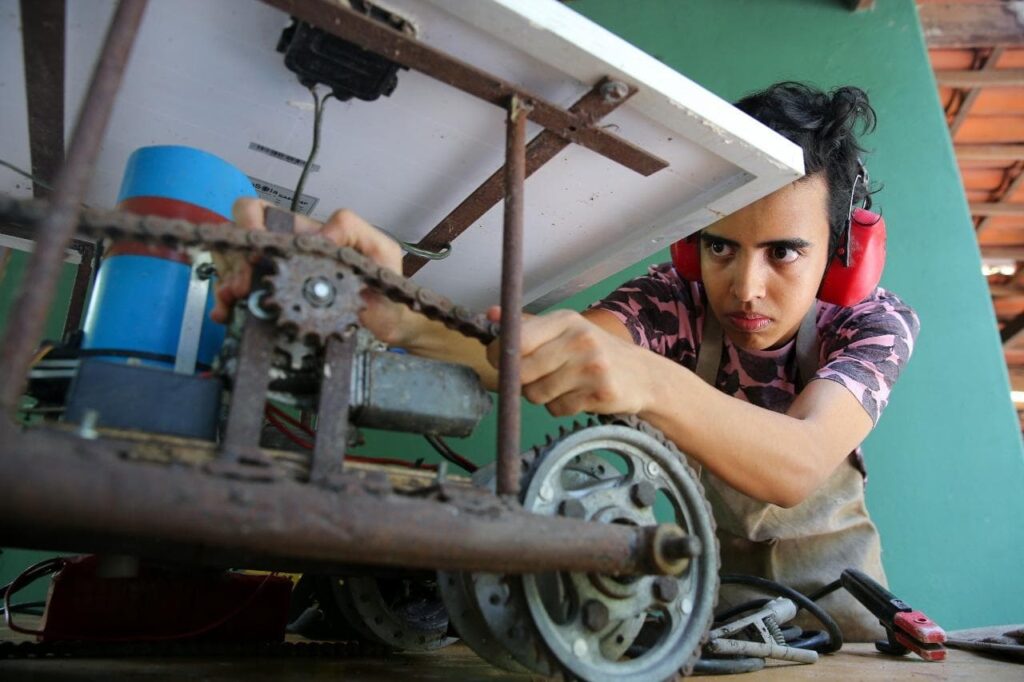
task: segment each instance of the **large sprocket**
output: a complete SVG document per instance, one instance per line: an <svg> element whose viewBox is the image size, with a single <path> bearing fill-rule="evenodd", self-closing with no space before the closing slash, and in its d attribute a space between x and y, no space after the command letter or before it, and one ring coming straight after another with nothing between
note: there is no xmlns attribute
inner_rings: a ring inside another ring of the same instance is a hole
<svg viewBox="0 0 1024 682"><path fill-rule="evenodd" d="M711 624L718 587L718 551L712 515L699 482L682 455L662 434L637 418L625 417L579 425L523 455L522 501L525 508L540 514L563 515L595 521L648 527L667 522L696 537L703 550L676 576L641 576L625 578L578 573L507 575L451 573L441 575L441 591L456 626L474 633L463 639L485 659L506 669L589 680L657 680L691 672ZM476 482L487 484L479 475Z"/></svg>

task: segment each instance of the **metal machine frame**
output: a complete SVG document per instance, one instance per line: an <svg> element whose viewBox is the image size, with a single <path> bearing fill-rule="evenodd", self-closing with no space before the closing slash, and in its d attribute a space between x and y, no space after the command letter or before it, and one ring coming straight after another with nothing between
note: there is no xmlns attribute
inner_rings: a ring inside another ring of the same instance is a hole
<svg viewBox="0 0 1024 682"><path fill-rule="evenodd" d="M279 260L297 255L317 267L336 268L353 254L337 254L322 240L264 233L257 239L239 228L221 227L216 238L201 226L138 218L115 212L81 213L79 207L147 0L122 0L116 10L52 196L46 205L0 199L0 220L34 237L36 244L4 335L0 371L0 476L8 484L0 500L0 543L24 548L105 551L210 565L330 572L355 564L508 573L559 571L604 575L673 574L700 549L679 525L628 525L587 521L568 515L543 515L524 510L521 501L519 338L521 325L523 197L524 179L573 142L647 175L666 163L594 124L636 93L635 88L605 78L567 111L329 0L263 0L293 16L507 110L505 167L492 175L422 240L421 246L432 250L452 241L497 202L505 201L502 269L503 345L500 372L496 494L449 479L345 462L354 337L339 329L323 336L324 366L315 446L308 457L270 452L258 446L275 325L250 315L245 322L225 433L221 444L67 425L23 426L14 417L44 323L53 302L64 253L74 236L151 235L183 245L250 249ZM486 339L498 330L392 273L373 275L399 293L412 289L407 302L418 309L439 311ZM530 142L524 137L528 118L546 128ZM408 276L425 264L411 255L404 265ZM364 276L371 266L355 264L355 273Z"/></svg>

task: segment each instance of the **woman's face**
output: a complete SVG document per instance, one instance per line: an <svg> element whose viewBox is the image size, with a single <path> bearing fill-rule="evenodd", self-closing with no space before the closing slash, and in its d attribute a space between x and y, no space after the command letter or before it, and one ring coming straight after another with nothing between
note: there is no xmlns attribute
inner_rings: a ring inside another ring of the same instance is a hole
<svg viewBox="0 0 1024 682"><path fill-rule="evenodd" d="M826 267L829 237L826 184L822 176L815 175L789 185L709 226L701 233L701 271L711 309L719 320L726 335L738 346L748 350L762 350L778 347L794 337L804 316L814 301Z"/></svg>

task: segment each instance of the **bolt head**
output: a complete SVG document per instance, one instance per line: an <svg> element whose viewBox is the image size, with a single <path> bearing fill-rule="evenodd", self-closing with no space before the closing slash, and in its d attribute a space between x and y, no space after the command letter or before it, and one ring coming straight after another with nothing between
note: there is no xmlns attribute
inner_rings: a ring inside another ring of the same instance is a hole
<svg viewBox="0 0 1024 682"><path fill-rule="evenodd" d="M678 596L679 592L679 586L677 580L668 576L659 576L654 581L652 591L655 599L662 602L670 602Z"/></svg>
<svg viewBox="0 0 1024 682"><path fill-rule="evenodd" d="M659 465L653 461L649 461L646 466L646 469L649 476L653 478L659 476L661 472Z"/></svg>
<svg viewBox="0 0 1024 682"><path fill-rule="evenodd" d="M650 507L655 503L657 491L651 483L646 481L642 481L633 485L630 490L630 499L638 508L646 508Z"/></svg>
<svg viewBox="0 0 1024 682"><path fill-rule="evenodd" d="M303 296L308 302L317 307L324 307L328 306L333 302L336 292L335 288L331 282L322 277L314 277L305 281L303 288Z"/></svg>
<svg viewBox="0 0 1024 682"><path fill-rule="evenodd" d="M583 604L581 615L584 627L593 632L599 631L606 627L609 621L609 614L608 609L602 602L595 600L590 600Z"/></svg>
<svg viewBox="0 0 1024 682"><path fill-rule="evenodd" d="M571 498L560 503L558 511L560 515L565 517L582 519L586 517L586 509L582 502L579 499Z"/></svg>
<svg viewBox="0 0 1024 682"><path fill-rule="evenodd" d="M629 93L629 89L627 85L620 81L610 81L602 85L601 92L605 100L609 102L618 102L625 98Z"/></svg>

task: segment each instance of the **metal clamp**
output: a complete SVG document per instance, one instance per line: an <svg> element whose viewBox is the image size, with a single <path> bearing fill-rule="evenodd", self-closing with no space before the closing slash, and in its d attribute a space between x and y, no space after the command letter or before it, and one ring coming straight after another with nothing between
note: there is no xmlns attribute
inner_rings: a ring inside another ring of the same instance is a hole
<svg viewBox="0 0 1024 682"><path fill-rule="evenodd" d="M740 618L710 632L706 651L713 654L777 659L803 663L814 663L819 659L816 651L786 646L780 627L781 623L787 622L795 617L798 608L791 600L779 597L773 600L760 610L750 615ZM742 633L752 633L760 637L762 641L748 641L729 638Z"/></svg>

